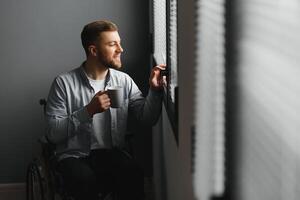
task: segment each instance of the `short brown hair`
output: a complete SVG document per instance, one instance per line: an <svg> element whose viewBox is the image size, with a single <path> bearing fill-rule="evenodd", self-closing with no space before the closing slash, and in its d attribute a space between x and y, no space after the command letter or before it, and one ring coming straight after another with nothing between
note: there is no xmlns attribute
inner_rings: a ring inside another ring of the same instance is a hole
<svg viewBox="0 0 300 200"><path fill-rule="evenodd" d="M95 21L85 25L81 33L81 39L83 47L86 53L87 56L88 54L88 47L95 42L96 42L101 32L108 31L118 31L118 29L117 25L110 21L106 20L98 20L100 21Z"/></svg>

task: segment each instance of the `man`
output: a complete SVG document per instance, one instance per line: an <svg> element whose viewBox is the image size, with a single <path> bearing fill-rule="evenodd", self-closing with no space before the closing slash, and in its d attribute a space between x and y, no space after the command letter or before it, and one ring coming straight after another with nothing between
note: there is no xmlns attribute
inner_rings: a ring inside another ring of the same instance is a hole
<svg viewBox="0 0 300 200"><path fill-rule="evenodd" d="M55 144L59 162L58 169L62 174L67 192L77 200L97 199L99 192L105 194L112 190L118 199L139 200L143 198L143 173L136 163L128 155L123 149L125 145L124 137L126 133L128 115L133 115L140 123L155 124L160 114L162 97L162 83L160 70L165 68L165 65L160 65L153 68L149 79L150 87L148 95L145 99L133 80L126 74L115 69L121 68L121 55L123 51L117 26L108 20L91 22L83 28L81 35L82 44L86 54L86 60L80 67L59 76L55 79L50 90L46 109L47 129L47 138ZM123 105L118 108L110 108L111 102L106 89L113 86L122 86L124 98Z"/></svg>

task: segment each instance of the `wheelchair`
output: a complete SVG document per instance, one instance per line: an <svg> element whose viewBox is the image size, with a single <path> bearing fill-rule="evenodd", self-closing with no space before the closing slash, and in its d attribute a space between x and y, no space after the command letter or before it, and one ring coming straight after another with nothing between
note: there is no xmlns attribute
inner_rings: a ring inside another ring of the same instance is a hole
<svg viewBox="0 0 300 200"><path fill-rule="evenodd" d="M62 177L60 173L56 169L58 163L56 159L55 150L55 145L48 140L46 136L42 136L38 141L40 143L42 151L40 155L33 159L29 164L27 168L26 177L26 199L29 200L75 200L65 189ZM113 191L109 193L104 195L99 193L99 200L113 200L114 196ZM39 102L43 107L45 113L46 105L46 99L42 99Z"/></svg>

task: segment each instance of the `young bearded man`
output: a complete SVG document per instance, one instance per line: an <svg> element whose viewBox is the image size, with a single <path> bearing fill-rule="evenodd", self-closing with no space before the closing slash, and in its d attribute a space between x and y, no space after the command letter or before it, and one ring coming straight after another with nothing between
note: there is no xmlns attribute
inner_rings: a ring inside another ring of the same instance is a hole
<svg viewBox="0 0 300 200"><path fill-rule="evenodd" d="M77 200L90 200L97 199L99 192L103 194L113 191L117 200L143 200L143 173L134 160L127 155L124 151L127 126L127 117L132 114L139 123L154 125L161 113L162 91L163 81L160 74L161 69L165 69L165 65L159 65L152 69L149 80L150 88L147 96L143 97L141 92L130 76L117 70L122 67L121 58L122 48L117 26L112 22L105 20L88 23L83 29L81 35L82 44L86 54L86 59L80 67L56 77L51 87L48 98L46 110L47 128L47 136L50 141L55 144L58 163L58 170L62 175L67 192ZM123 97L123 104L118 108L111 108L111 101L106 90L114 86L122 87Z"/></svg>

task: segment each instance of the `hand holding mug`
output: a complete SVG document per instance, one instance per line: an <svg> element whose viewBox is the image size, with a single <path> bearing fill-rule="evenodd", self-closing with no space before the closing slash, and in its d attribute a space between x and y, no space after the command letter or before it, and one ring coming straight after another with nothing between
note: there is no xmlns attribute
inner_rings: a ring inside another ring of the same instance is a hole
<svg viewBox="0 0 300 200"><path fill-rule="evenodd" d="M108 109L111 105L110 99L107 93L107 91L99 91L99 92L95 94L95 95L90 102L86 107L89 114L92 117L94 114L103 112Z"/></svg>

